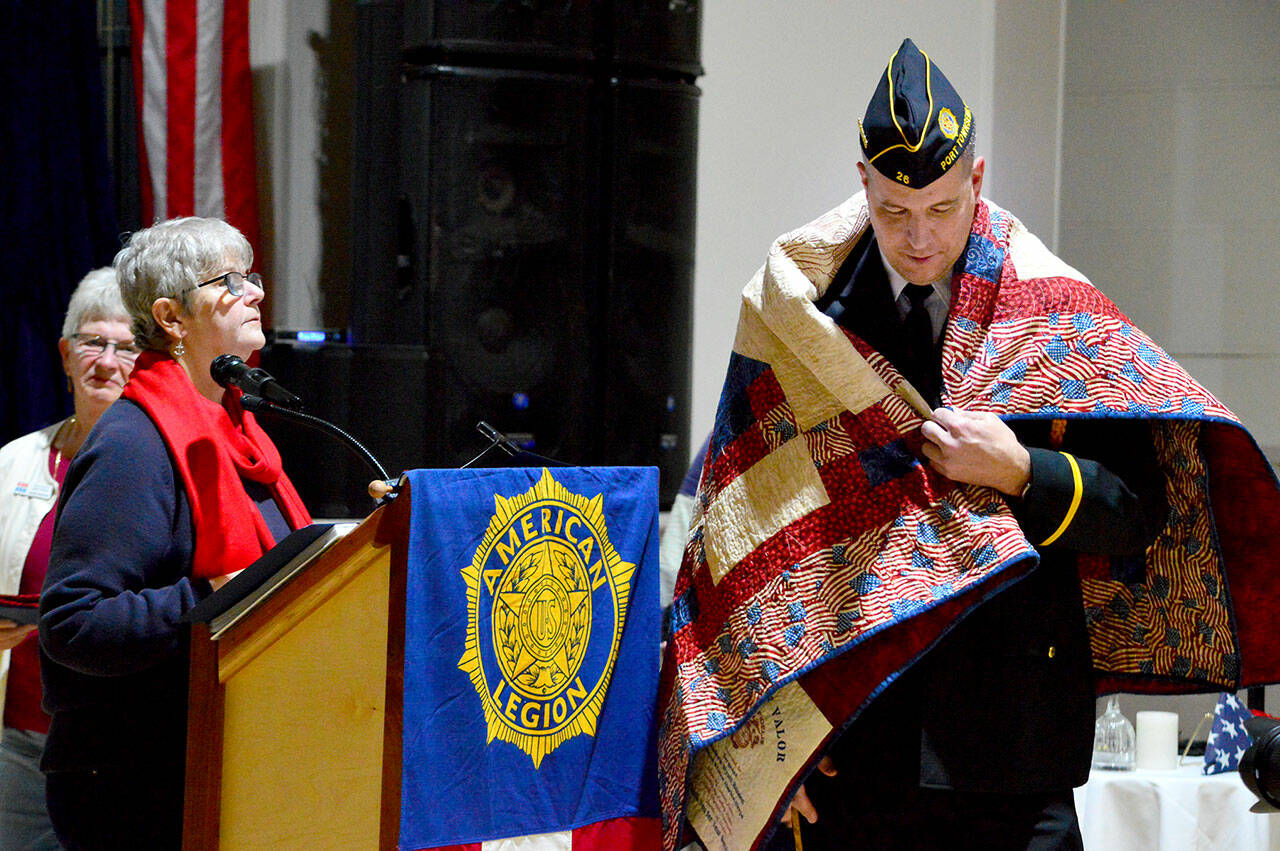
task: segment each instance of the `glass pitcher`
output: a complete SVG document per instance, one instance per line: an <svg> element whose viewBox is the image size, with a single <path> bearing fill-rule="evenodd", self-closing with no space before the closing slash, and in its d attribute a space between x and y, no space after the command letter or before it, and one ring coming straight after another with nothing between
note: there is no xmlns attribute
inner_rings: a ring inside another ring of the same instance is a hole
<svg viewBox="0 0 1280 851"><path fill-rule="evenodd" d="M1132 770L1135 766L1135 731L1131 722L1124 716L1119 707L1118 695L1113 694L1108 696L1106 708L1096 721L1092 765L1094 769L1113 770Z"/></svg>

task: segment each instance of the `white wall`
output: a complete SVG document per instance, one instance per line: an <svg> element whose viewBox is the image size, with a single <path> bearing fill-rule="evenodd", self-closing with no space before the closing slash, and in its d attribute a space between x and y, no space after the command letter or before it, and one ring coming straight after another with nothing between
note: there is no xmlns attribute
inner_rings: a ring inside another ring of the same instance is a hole
<svg viewBox="0 0 1280 851"><path fill-rule="evenodd" d="M1072 1L1069 13L1064 135L1063 246L1101 289L1243 419L1274 461L1280 456L1280 390L1275 379L1280 360L1275 318L1280 312L1280 228L1275 217L1280 190L1280 75L1274 60L1280 47L1280 4L1271 1L1120 3Z"/></svg>
<svg viewBox="0 0 1280 851"><path fill-rule="evenodd" d="M1065 20L1065 1L997 3L995 15L992 134L978 144L989 156L983 194L1010 210L1052 249L1057 248L1061 167L1061 129Z"/></svg>
<svg viewBox="0 0 1280 851"><path fill-rule="evenodd" d="M1067 6L1061 211L1061 252L1238 415L1275 462L1280 456L1280 346L1274 320L1280 312L1280 229L1275 213L1280 195L1280 74L1273 59L1280 50L1280 4L1266 0L1170 0L1157 4L1070 0ZM1189 736L1204 712L1212 710L1216 695L1178 698L1122 697L1121 706L1131 719L1138 709L1161 708L1179 711L1183 736ZM1280 689L1271 687L1266 698L1272 713L1280 703Z"/></svg>
<svg viewBox="0 0 1280 851"><path fill-rule="evenodd" d="M328 34L329 4L325 2L290 3L285 0L254 0L250 5L250 63L254 77L256 142L259 152L259 186L264 238L272 237L271 244L260 247L268 282L268 308L276 328L322 327L322 297L318 286L322 248L319 197L320 103L315 52L307 44L312 33Z"/></svg>

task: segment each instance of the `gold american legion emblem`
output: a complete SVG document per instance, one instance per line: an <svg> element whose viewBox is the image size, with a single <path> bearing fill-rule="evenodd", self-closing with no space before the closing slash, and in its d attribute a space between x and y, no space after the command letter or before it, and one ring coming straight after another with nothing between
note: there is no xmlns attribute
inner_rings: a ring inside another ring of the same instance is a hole
<svg viewBox="0 0 1280 851"><path fill-rule="evenodd" d="M480 699L487 722L488 745L496 738L511 743L529 755L535 768L560 744L579 734L593 735L621 639L635 566L622 560L609 541L601 494L591 498L569 492L545 468L540 479L527 493L508 498L495 494L495 511L471 563L461 571L467 590L468 619L465 650L457 666L469 675Z"/></svg>
<svg viewBox="0 0 1280 851"><path fill-rule="evenodd" d="M954 140L959 130L960 126L954 114L947 108L941 108L938 118L938 125L941 132L946 138Z"/></svg>

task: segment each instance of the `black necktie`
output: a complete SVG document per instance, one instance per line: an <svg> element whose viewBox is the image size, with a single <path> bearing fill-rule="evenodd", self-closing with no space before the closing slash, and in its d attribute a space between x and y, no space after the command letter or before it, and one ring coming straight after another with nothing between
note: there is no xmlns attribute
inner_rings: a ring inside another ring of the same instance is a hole
<svg viewBox="0 0 1280 851"><path fill-rule="evenodd" d="M932 322L925 304L926 299L935 292L932 285L907 284L904 291L912 305L904 321L907 352L905 376L927 401L934 405L938 400L937 369Z"/></svg>

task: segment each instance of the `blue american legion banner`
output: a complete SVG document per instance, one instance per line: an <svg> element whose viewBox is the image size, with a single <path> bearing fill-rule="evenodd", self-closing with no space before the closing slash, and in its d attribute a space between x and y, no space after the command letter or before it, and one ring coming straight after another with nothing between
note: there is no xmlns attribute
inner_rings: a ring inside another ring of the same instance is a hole
<svg viewBox="0 0 1280 851"><path fill-rule="evenodd" d="M622 849L658 842L654 720L659 654L657 468L611 468L420 470L409 472L411 499L405 646L401 850L469 845L500 838L573 831L578 847L599 842ZM607 839L597 822L617 832ZM577 831L587 827L590 844Z"/></svg>

